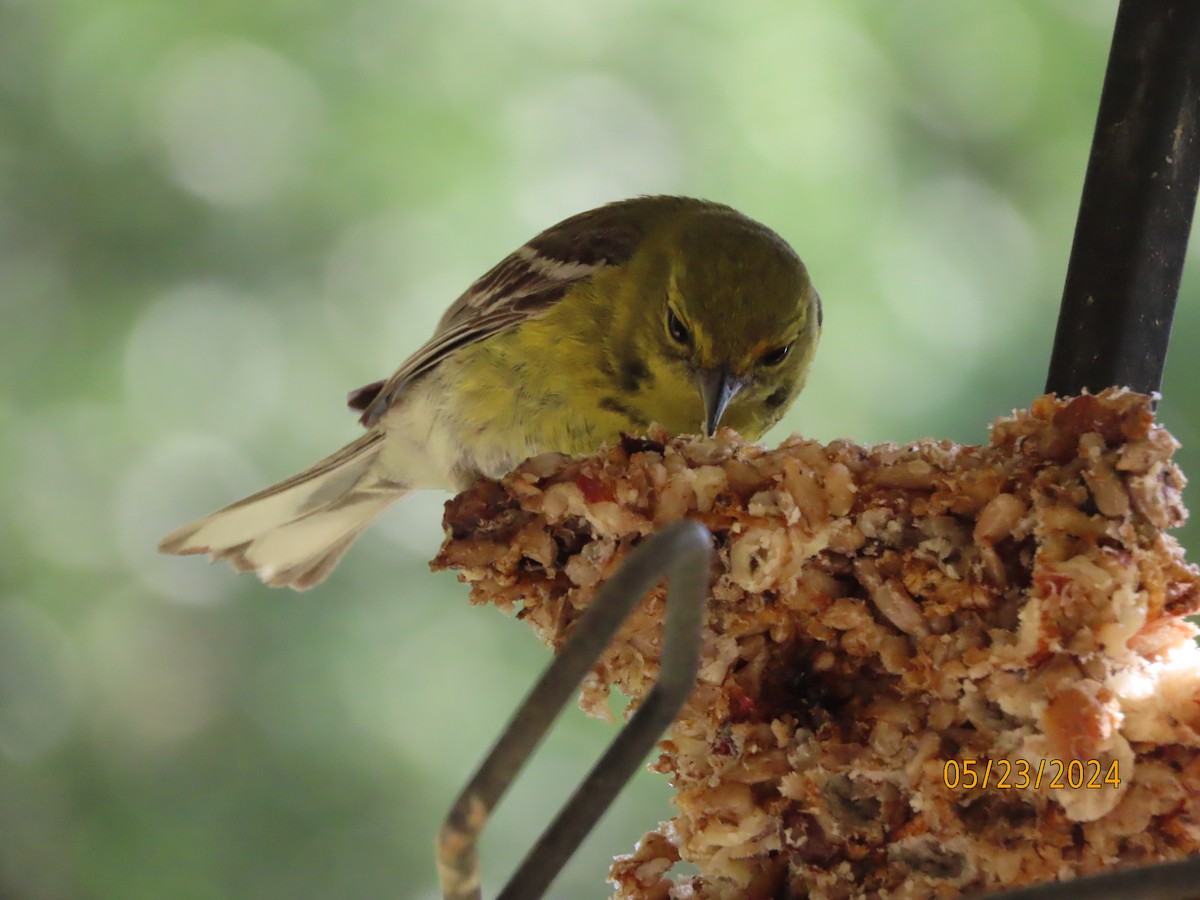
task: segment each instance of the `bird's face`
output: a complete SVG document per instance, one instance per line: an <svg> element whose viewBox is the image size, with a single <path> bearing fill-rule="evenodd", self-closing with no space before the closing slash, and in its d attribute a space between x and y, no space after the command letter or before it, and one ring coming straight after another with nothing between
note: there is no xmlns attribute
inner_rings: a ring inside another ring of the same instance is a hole
<svg viewBox="0 0 1200 900"><path fill-rule="evenodd" d="M653 331L657 344L651 356L659 362L654 380L660 402L652 415L673 430L713 434L719 425L725 424L754 440L779 420L801 389L817 345L822 321L820 301L798 256L772 232L747 220L731 223L727 220L702 223L675 237L687 252L671 254L662 282ZM691 260L685 268L678 260Z"/></svg>

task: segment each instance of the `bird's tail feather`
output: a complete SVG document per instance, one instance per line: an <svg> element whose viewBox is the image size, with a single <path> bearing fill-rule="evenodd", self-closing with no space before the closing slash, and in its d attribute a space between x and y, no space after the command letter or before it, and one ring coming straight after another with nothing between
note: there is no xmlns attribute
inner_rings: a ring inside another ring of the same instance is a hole
<svg viewBox="0 0 1200 900"><path fill-rule="evenodd" d="M372 468L382 445L383 433L371 431L301 473L165 535L159 545L160 552L180 554L209 553L212 559L227 559L238 571L253 571L268 585L308 589L326 578L355 539L388 505L409 493L405 486L379 478Z"/></svg>

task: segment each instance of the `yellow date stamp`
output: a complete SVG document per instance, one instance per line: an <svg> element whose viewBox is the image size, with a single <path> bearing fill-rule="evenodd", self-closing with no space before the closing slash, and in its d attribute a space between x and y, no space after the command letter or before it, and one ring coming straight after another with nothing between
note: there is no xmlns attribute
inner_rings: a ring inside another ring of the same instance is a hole
<svg viewBox="0 0 1200 900"><path fill-rule="evenodd" d="M1047 788L1051 790L1120 788L1118 760L1106 763L1096 759L1041 759L1034 761L1023 759L985 759L947 760L943 767L943 782L945 787L952 790L985 790L990 787L1000 790L1010 789L1019 790Z"/></svg>

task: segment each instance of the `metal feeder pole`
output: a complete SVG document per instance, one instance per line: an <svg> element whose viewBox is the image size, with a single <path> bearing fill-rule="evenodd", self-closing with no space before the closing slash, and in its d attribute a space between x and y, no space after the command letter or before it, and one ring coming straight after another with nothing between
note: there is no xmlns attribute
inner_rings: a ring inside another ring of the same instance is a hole
<svg viewBox="0 0 1200 900"><path fill-rule="evenodd" d="M1200 3L1195 0L1122 0L1118 10L1045 389L1060 395L1074 395L1118 385L1149 394L1159 390L1200 177L1200 148L1196 145L1200 105Z"/></svg>

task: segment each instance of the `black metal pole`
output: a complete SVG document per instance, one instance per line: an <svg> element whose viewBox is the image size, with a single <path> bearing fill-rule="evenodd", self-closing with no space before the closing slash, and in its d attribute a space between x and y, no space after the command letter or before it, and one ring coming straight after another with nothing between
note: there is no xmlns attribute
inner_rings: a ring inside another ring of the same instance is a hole
<svg viewBox="0 0 1200 900"><path fill-rule="evenodd" d="M1200 175L1200 0L1120 0L1049 369L1047 390L1064 396L1121 385L1145 393L1159 390Z"/></svg>

